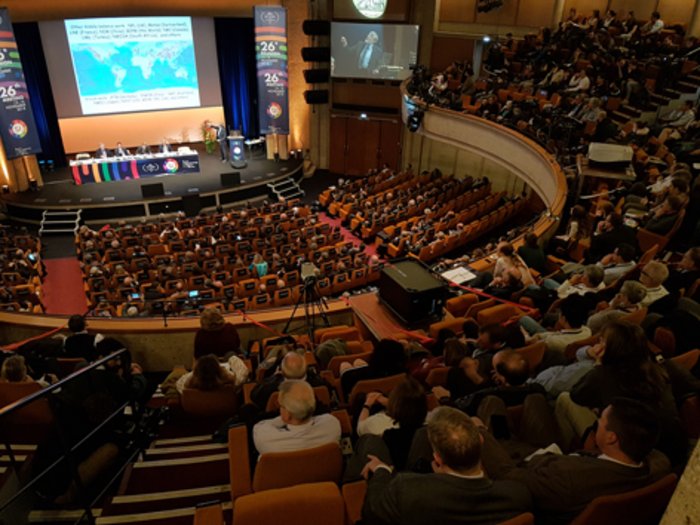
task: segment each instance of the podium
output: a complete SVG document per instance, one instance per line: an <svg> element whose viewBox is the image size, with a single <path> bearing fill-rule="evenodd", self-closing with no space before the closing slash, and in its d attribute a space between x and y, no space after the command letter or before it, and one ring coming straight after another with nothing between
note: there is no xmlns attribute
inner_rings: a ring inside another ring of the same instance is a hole
<svg viewBox="0 0 700 525"><path fill-rule="evenodd" d="M242 169L247 167L247 162L245 156L245 148L244 137L238 135L228 137L229 153L230 163L233 168L238 169Z"/></svg>

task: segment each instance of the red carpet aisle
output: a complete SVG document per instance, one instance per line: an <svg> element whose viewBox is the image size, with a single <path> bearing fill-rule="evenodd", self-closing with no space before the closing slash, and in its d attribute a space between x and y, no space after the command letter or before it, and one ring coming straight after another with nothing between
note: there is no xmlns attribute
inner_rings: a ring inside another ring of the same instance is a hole
<svg viewBox="0 0 700 525"><path fill-rule="evenodd" d="M354 245L358 245L363 241L353 234L346 228L341 226L341 232L345 241L351 241ZM324 212L320 212L319 215L319 219L323 222L329 223L333 226L340 226L342 221L338 218L333 218L329 216ZM367 245L365 250L368 255L376 255L376 246L372 243Z"/></svg>
<svg viewBox="0 0 700 525"><path fill-rule="evenodd" d="M44 280L42 301L47 314L85 314L87 307L87 303L84 291L82 275L77 258L73 257L68 258L46 259L44 261L48 274Z"/></svg>

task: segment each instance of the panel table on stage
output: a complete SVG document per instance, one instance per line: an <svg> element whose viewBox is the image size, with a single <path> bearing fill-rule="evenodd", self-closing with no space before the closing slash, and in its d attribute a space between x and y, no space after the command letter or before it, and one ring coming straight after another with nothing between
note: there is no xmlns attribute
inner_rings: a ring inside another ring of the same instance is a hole
<svg viewBox="0 0 700 525"><path fill-rule="evenodd" d="M115 157L81 159L69 161L75 185L80 185L88 183L98 183L125 180L136 180L149 177L190 173L198 173L200 169L199 153L191 150L176 152L158 153L147 155L135 155Z"/></svg>

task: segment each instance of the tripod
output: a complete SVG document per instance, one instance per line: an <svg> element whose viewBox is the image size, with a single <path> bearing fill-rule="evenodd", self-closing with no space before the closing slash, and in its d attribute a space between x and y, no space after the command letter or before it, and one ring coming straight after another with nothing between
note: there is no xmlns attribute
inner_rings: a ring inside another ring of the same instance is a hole
<svg viewBox="0 0 700 525"><path fill-rule="evenodd" d="M325 298L319 293L316 277L307 277L304 281L302 291L286 324L283 333L287 334L299 306L303 304L304 310L304 321L309 340L312 342L316 324L316 315L320 316L324 326L330 326L330 322L324 310L328 309Z"/></svg>

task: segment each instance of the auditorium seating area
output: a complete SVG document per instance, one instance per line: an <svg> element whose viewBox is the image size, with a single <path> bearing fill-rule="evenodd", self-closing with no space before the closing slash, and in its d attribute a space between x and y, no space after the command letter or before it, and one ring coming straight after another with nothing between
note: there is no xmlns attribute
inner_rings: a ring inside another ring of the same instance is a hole
<svg viewBox="0 0 700 525"><path fill-rule="evenodd" d="M0 263L0 270L2 278L2 286L0 290L0 310L22 312L43 313L43 308L41 302L41 286L44 273L41 257L41 244L39 239L29 234L26 228L18 228L6 225L0 225L0 246L2 250L2 259Z"/></svg>
<svg viewBox="0 0 700 525"><path fill-rule="evenodd" d="M197 315L205 305L218 305L225 311L252 310L296 304L302 291L300 272L302 262L313 262L319 270L318 288L321 295L336 295L352 288L365 286L378 278L379 262L357 248L352 241L345 240L339 228L322 221L308 207L286 203L188 219L106 228L98 232L83 228L75 240L83 266L86 294L97 315L122 316L162 315L164 310L170 315ZM258 256L266 269L261 273L255 270Z"/></svg>
<svg viewBox="0 0 700 525"><path fill-rule="evenodd" d="M372 169L364 176L346 176L311 198L171 216L79 229L73 241L92 318L115 318L95 329L93 319L72 335L89 339L86 357L66 358L68 344L52 336L64 329L50 315L55 329L0 352L0 524L21 515L31 523L75 523L88 507L96 525L346 525L405 522L425 511L423 523L441 524L444 509L473 501L470 518L494 525L659 525L677 487L694 479L685 468L700 449L700 152L696 101L700 92L700 44L680 24L652 32L653 22L572 13L553 31L485 44L483 70L472 76L470 64L457 62L434 76L421 67L401 86L422 110L474 121L473 115L511 128L542 144L546 164L566 166L569 195L561 218L535 183L515 196L490 178L430 171ZM404 258L436 275L455 269L470 271L468 280L443 282L446 299L441 314L411 325L399 323L386 297L375 294L384 267ZM0 310L41 314L41 241L24 231L0 227ZM634 180L578 174L591 141L632 146ZM336 297L344 321L321 327L294 316L281 328L292 307L302 305L309 322L309 283L321 297ZM484 485L449 500L428 497L440 478ZM60 473L49 477L6 510L3 505L22 485L55 469ZM23 377L6 364L14 353L27 359ZM559 224L545 232L535 226L542 217ZM39 398L18 410L7 407L32 395ZM271 420L277 421L273 440L261 435ZM258 319L263 310L285 307L279 315ZM127 348L143 335L139 354ZM176 349L166 347L176 336L185 341ZM169 326L168 316L192 317ZM21 336L40 331L40 321ZM305 388L308 400L291 390Z"/></svg>

